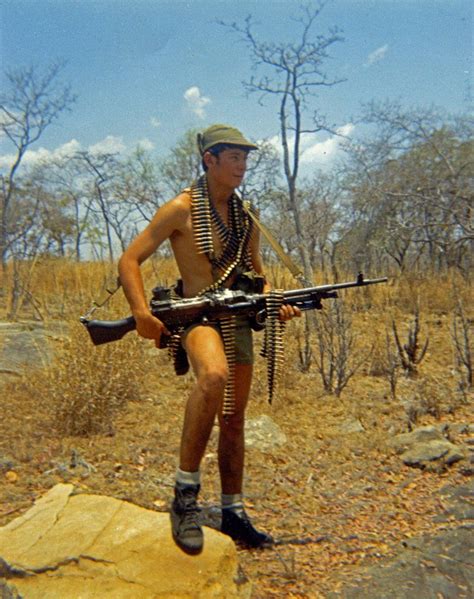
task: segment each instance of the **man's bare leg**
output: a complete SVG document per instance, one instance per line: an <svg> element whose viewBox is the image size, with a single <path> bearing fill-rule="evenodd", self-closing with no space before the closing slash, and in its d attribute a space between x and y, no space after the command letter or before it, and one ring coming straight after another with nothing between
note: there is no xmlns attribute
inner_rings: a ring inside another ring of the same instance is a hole
<svg viewBox="0 0 474 599"><path fill-rule="evenodd" d="M270 545L274 542L270 536L255 529L245 512L242 493L245 449L244 429L246 408L250 391L252 372L252 365L246 364L237 364L235 375L235 412L232 416L225 419L220 414L219 457L219 466L222 490L222 520L221 531L249 547L261 547Z"/></svg>
<svg viewBox="0 0 474 599"><path fill-rule="evenodd" d="M175 497L171 509L172 534L177 545L187 553L195 554L201 552L203 545L203 535L198 516L197 496L200 489L199 467L214 423L215 417L222 403L228 372L222 341L219 333L211 327L200 326L192 329L186 337L185 344L188 356L196 376L196 384L187 402L183 427L180 452L180 463L176 478Z"/></svg>
<svg viewBox="0 0 474 599"><path fill-rule="evenodd" d="M219 468L221 480L222 494L235 494L242 493L245 448L244 435L245 412L250 391L252 375L252 364L236 364L235 369L235 413L226 419L219 415L220 429L218 450Z"/></svg>
<svg viewBox="0 0 474 599"><path fill-rule="evenodd" d="M196 384L187 402L183 427L180 452L180 469L190 472L198 471L217 414L221 407L228 374L227 363L220 334L213 327L207 326L199 326L191 330L186 337L186 348L188 356L196 377Z"/></svg>

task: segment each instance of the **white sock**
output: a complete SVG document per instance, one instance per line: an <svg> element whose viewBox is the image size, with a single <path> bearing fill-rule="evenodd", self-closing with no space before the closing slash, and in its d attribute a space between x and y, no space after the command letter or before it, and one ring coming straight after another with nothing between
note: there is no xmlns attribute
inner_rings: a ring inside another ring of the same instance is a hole
<svg viewBox="0 0 474 599"><path fill-rule="evenodd" d="M193 472L189 472L182 470L179 467L176 472L176 483L182 485L200 485L200 471Z"/></svg>
<svg viewBox="0 0 474 599"><path fill-rule="evenodd" d="M238 494L221 494L221 505L222 509L230 510L238 515L242 515L244 511L243 497L242 492Z"/></svg>

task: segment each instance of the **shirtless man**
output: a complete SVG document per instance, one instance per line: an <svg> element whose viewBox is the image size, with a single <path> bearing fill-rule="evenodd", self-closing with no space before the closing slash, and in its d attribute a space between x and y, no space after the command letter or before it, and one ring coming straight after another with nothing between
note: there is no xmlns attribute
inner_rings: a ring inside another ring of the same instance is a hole
<svg viewBox="0 0 474 599"><path fill-rule="evenodd" d="M212 285L230 287L235 281L238 271L249 267L259 274L263 274L258 230L248 225L248 235L245 241L246 221L240 210L241 202L234 192L241 184L245 173L248 152L258 149L236 129L225 125L213 125L197 137L205 173L195 184L161 207L145 230L135 239L121 257L119 263L120 280L134 316L138 333L144 338L153 339L158 347L161 335L169 335L164 323L152 315L145 294L139 265L169 238L182 281L183 297L193 297ZM222 406L229 369L222 336L218 326L200 325L191 327L182 334L182 343L194 372L196 383L186 404L174 498L171 508L172 531L175 542L187 553L194 554L202 551L203 535L198 518L197 496L200 488L200 465L216 416L219 420L218 460L222 493L222 531L248 546L259 547L273 542L270 536L255 529L244 511L242 494L244 461L244 414L250 390L252 371L251 331L248 324L240 330L236 349L234 407L232 415L223 419ZM216 223L223 223L227 229L237 228L236 221L244 224L232 249L226 248L226 241L218 233ZM280 318L286 320L301 314L298 309L285 305L280 308ZM196 215L198 202L203 202L209 208ZM265 282L264 292L271 290L269 284ZM215 216L209 218L210 209Z"/></svg>

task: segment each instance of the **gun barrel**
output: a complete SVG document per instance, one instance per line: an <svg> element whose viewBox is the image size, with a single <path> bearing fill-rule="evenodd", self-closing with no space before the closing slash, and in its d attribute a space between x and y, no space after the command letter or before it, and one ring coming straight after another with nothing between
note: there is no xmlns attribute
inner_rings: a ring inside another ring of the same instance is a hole
<svg viewBox="0 0 474 599"><path fill-rule="evenodd" d="M365 286L387 282L389 278L384 277L373 279L364 279L360 276L356 281L323 285L286 291L284 293L284 299L290 299L295 298L303 294L323 294L347 288Z"/></svg>

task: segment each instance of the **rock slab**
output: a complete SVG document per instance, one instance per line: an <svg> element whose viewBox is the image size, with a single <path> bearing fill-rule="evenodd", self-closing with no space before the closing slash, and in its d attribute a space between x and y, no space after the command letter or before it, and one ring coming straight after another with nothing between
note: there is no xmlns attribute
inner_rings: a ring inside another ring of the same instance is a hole
<svg viewBox="0 0 474 599"><path fill-rule="evenodd" d="M6 379L7 375L20 375L32 368L44 367L52 362L54 355L54 345L53 341L65 337L67 333L67 325L63 322L58 322L45 324L37 322L19 323L0 322L0 378Z"/></svg>
<svg viewBox="0 0 474 599"><path fill-rule="evenodd" d="M0 529L0 598L47 599L157 599L245 599L251 596L249 585L237 581L238 562L236 548L231 539L214 530L205 528L205 540L203 552L195 557L182 552L172 541L168 514L158 513L115 498L97 495L75 494L73 485L59 484L54 487L27 512Z"/></svg>
<svg viewBox="0 0 474 599"><path fill-rule="evenodd" d="M427 426L421 427L409 433L405 433L398 435L392 439L390 444L394 450L398 453L405 464L409 466L422 468L433 462L442 463L446 465L450 465L465 458L465 452L459 447L447 440L440 430L433 426Z"/></svg>

